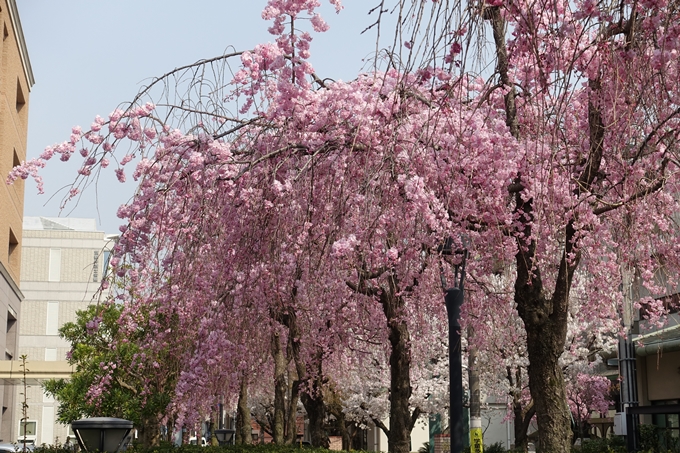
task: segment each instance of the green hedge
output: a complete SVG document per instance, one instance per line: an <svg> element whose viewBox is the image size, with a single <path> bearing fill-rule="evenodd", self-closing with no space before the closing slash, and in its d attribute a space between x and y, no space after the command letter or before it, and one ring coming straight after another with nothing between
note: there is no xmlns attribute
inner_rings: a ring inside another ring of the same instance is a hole
<svg viewBox="0 0 680 453"><path fill-rule="evenodd" d="M127 449L126 453L300 453L301 446L297 445L282 445L268 444L224 446L226 447L210 446L186 445L176 446L168 443L157 447L146 449L137 446L133 446ZM62 446L43 446L35 449L34 453L73 453L73 450ZM331 450L311 447L306 445L301 447L308 453L327 453ZM363 453L355 450L354 453Z"/></svg>

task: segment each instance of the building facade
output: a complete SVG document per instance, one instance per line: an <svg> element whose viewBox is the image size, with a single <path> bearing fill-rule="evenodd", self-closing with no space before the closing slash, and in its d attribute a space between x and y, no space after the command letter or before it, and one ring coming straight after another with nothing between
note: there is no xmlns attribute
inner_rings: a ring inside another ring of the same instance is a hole
<svg viewBox="0 0 680 453"><path fill-rule="evenodd" d="M25 297L22 309L22 318L19 323L19 355L26 355L29 369L39 361L41 368L52 364L56 376L65 364L70 345L59 337L59 329L64 323L76 320L76 311L85 309L89 304L98 302L97 292L107 266L109 250L113 242L113 237L107 238L103 232L97 231L95 219L25 217L23 224L24 234L22 248L21 289ZM56 423L57 403L43 393L40 384L30 386L26 393L28 406L28 419L26 427L27 440L33 441L36 445L64 442L70 434L69 427ZM21 419L22 389L17 388L15 424L19 435L11 441L18 441L22 432Z"/></svg>
<svg viewBox="0 0 680 453"><path fill-rule="evenodd" d="M18 321L21 310L22 293L19 288L20 282L22 226L24 191L23 180L8 187L3 181L11 168L25 159L26 154L29 93L34 81L16 5L15 0L0 0L0 24L2 35L0 55L0 176L0 244L0 321L7 328L0 330L0 361L12 361L17 359ZM13 428L14 388L11 381L3 380L0 383L0 401L2 412L0 419L0 440L7 441L13 438L14 433Z"/></svg>

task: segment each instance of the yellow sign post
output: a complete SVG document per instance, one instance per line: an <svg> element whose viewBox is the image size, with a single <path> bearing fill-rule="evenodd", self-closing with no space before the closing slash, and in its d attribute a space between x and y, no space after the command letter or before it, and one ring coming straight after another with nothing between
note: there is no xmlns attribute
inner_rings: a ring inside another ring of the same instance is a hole
<svg viewBox="0 0 680 453"><path fill-rule="evenodd" d="M483 453L483 441L482 428L470 428L471 446L471 453Z"/></svg>

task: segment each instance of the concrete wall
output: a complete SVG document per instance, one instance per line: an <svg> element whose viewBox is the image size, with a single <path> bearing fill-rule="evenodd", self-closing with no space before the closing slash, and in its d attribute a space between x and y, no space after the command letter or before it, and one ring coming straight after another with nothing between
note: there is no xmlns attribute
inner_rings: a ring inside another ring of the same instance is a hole
<svg viewBox="0 0 680 453"><path fill-rule="evenodd" d="M113 244L105 238L105 233L96 230L96 222L91 219L45 218L26 217L24 221L23 256L21 271L22 281L21 289L25 295L23 306L24 315L20 323L20 353L27 355L29 362L52 362L56 369L66 358L70 345L58 336L58 329L66 323L76 320L76 311L85 309L90 303L97 301L96 294L104 274L105 251ZM43 394L39 384L29 392L28 418L37 423L36 444L64 442L69 432L67 426L56 423L58 404ZM15 422L18 426L20 417L15 416ZM20 408L20 400L15 407Z"/></svg>
<svg viewBox="0 0 680 453"><path fill-rule="evenodd" d="M680 351L674 352L662 352L644 357L644 366L646 373L646 378L644 382L646 389L645 396L648 401L652 401L676 399L680 399Z"/></svg>

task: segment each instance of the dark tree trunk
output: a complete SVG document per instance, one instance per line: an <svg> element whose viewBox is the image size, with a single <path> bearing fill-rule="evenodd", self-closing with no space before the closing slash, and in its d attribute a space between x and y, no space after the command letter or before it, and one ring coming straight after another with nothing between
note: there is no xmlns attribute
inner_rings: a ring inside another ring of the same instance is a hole
<svg viewBox="0 0 680 453"><path fill-rule="evenodd" d="M344 413L341 411L339 415L336 415L337 427L341 435L342 439L342 449L345 451L349 451L353 449L352 441L352 437L350 432L347 426L347 422Z"/></svg>
<svg viewBox="0 0 680 453"><path fill-rule="evenodd" d="M542 283L540 271L532 266L535 254L536 241L520 246L517 256L517 280L515 286L515 297L520 315L524 322L527 335L528 370L530 391L535 407L538 426L538 442L537 451L548 453L569 453L571 448L571 437L570 418L567 402L563 373L558 361L564 350L566 336L569 292L573 270L578 262L578 257L570 262L565 258L571 251L572 244L567 246L561 261L552 298L548 299L542 293ZM518 209L527 218L533 218L532 201L522 202L519 194L516 198ZM573 230L568 224L566 237L569 245L573 236ZM531 225L527 223L523 232L526 237L531 237Z"/></svg>
<svg viewBox="0 0 680 453"><path fill-rule="evenodd" d="M274 402L274 413L272 423L272 431L273 443L278 444L283 444L285 440L284 435L285 414L287 386L286 381L286 362L283 351L281 347L279 334L275 333L272 337L272 354L274 361L274 383L275 387Z"/></svg>
<svg viewBox="0 0 680 453"><path fill-rule="evenodd" d="M368 284L365 278L370 274L364 269L360 269L360 283L346 282L353 291L373 298L380 303L386 318L386 323L391 349L389 358L390 372L390 403L389 428L380 420L373 418L373 422L388 436L388 451L392 453L410 453L410 436L414 425L422 411L416 407L412 414L409 405L412 390L410 380L410 336L407 324L403 317L404 301L403 297L396 295L401 293L396 276L392 274L387 276L387 286L380 288Z"/></svg>
<svg viewBox="0 0 680 453"><path fill-rule="evenodd" d="M528 452L528 441L529 441L527 433L531 420L535 414L535 407L532 401L528 408L523 408L519 399L513 401L514 424L515 444L515 450L524 452Z"/></svg>
<svg viewBox="0 0 680 453"><path fill-rule="evenodd" d="M289 392L289 403L287 409L287 419L285 433L285 442L287 445L291 445L296 441L297 435L297 409L300 398L300 382L294 370L288 365L288 379L290 387Z"/></svg>
<svg viewBox="0 0 680 453"><path fill-rule="evenodd" d="M314 356L312 364L305 364L300 357L300 340L301 334L297 322L296 312L290 308L285 316L281 316L281 321L289 330L289 353L292 357L297 374L298 386L303 384L304 388L300 398L309 418L309 429L311 444L316 447L329 448L330 442L325 427L325 415L326 411L322 388L323 373L322 368L323 352L319 349ZM307 367L313 369L313 373L308 372Z"/></svg>
<svg viewBox="0 0 680 453"><path fill-rule="evenodd" d="M248 402L248 386L247 379L243 377L240 384L239 399L238 399L235 440L236 444L242 445L240 444L248 445L252 444L252 435L251 414Z"/></svg>
<svg viewBox="0 0 680 453"><path fill-rule="evenodd" d="M151 416L143 418L142 426L140 428L140 435L142 443L145 449L151 448L159 445L160 441L160 425L158 416Z"/></svg>
<svg viewBox="0 0 680 453"><path fill-rule="evenodd" d="M571 452L571 437L570 420L566 397L565 386L562 370L557 361L563 350L563 344L558 337L559 329L547 327L543 328L527 328L530 366L529 370L530 390L535 403L537 417L539 428L539 452Z"/></svg>
<svg viewBox="0 0 680 453"><path fill-rule="evenodd" d="M517 277L515 284L515 300L519 314L524 322L527 335L527 349L530 366L528 371L530 391L534 402L538 425L539 451L549 453L570 452L570 420L563 375L557 361L564 350L568 320L569 296L574 271L578 265L580 258L577 235L573 224L579 220L572 216L564 229L563 250L552 297L545 296L540 270L536 265L536 235L532 230L534 200L524 197L522 175L520 172L514 182L515 216L521 224L516 232L518 250L516 255ZM513 137L520 139L515 98L515 88L508 74L509 63L505 37L506 25L499 7L490 7L483 16L491 22L497 57L497 69L501 82L508 90L505 99L506 123ZM589 98L589 110L588 115L590 138L588 159L577 178L573 193L577 197L584 193L589 193L601 166L604 137L604 125L598 103ZM590 80L591 96L599 95L600 86L598 80Z"/></svg>
<svg viewBox="0 0 680 453"><path fill-rule="evenodd" d="M390 327L390 333L389 337L392 348L390 355L390 423L388 443L388 450L393 453L406 453L410 452L411 415L409 407L409 400L411 395L410 376L410 356L408 350L408 330L404 322L394 321Z"/></svg>
<svg viewBox="0 0 680 453"><path fill-rule="evenodd" d="M310 441L314 447L329 448L330 442L325 429L325 407L323 399L320 394L313 397L308 393L306 392L302 394L302 401L309 419L309 425Z"/></svg>
<svg viewBox="0 0 680 453"><path fill-rule="evenodd" d="M512 403L514 419L515 450L523 452L527 452L529 439L527 434L530 423L535 414L535 407L532 399L527 405L522 405L522 368L519 367L513 371L511 367L507 367L507 378L511 388L510 395L512 398Z"/></svg>
<svg viewBox="0 0 680 453"><path fill-rule="evenodd" d="M568 265L563 255L559 274L552 299L548 299L543 293L540 269L535 267L536 238L532 233L533 211L533 199L525 200L520 190L515 192L515 216L523 222L517 232L518 250L516 256L517 275L515 285L515 298L520 316L524 322L527 335L529 365L529 382L531 394L534 401L539 432L539 451L552 453L569 452L570 448L569 435L570 427L563 376L557 362L563 351L567 325L568 297L572 275L578 259ZM520 138L515 100L516 94L508 73L509 64L505 36L506 30L505 21L498 7L491 7L485 14L485 18L490 20L496 49L497 67L501 83L509 89L505 97L506 123L513 137ZM573 234L567 231L565 253L574 247ZM522 187L522 175L518 174L513 186Z"/></svg>
<svg viewBox="0 0 680 453"><path fill-rule="evenodd" d="M401 311L403 307L403 300L397 296L393 296L394 291L382 291L380 298L387 321L391 350L389 359L390 367L390 424L388 436L388 450L392 453L407 453L411 451L410 436L414 424L413 419L417 419L418 412L412 415L409 407L409 403L412 390L410 380L410 356L409 345L410 337L407 325L401 316Z"/></svg>

